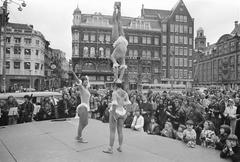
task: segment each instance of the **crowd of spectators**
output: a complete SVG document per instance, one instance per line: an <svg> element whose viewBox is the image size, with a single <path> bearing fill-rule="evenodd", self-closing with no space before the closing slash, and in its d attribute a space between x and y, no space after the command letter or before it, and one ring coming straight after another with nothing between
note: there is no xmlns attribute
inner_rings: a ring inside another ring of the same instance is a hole
<svg viewBox="0 0 240 162"><path fill-rule="evenodd" d="M209 89L202 92L191 90L181 93L162 92L154 93L151 91L145 95L137 91L133 91L129 92L129 96L131 104L126 106L127 113L127 117L123 126L137 132L146 133L150 135L157 135L183 141L189 147L193 148L197 145L211 149L216 149L221 151L220 156L223 158L232 158L233 161L238 161L240 158L240 151L238 143L240 136L240 91L213 89ZM63 118L74 117L76 114L76 107L81 103L79 91L75 88L71 88L63 91L62 98L57 101L52 97L41 98L39 102L33 101L30 96L25 96L25 103L19 104L13 96L9 96L7 101L0 100L0 125L5 125L36 121L46 120L58 118ZM90 101L90 117L107 123L109 119L109 107L111 100L111 91L106 89L106 93L101 95L96 91L92 91ZM11 107L18 107L17 113L8 114Z"/></svg>

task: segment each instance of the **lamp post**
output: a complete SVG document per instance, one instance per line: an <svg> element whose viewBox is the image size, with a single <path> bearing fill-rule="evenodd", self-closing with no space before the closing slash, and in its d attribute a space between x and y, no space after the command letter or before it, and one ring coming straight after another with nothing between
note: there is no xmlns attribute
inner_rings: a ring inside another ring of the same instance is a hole
<svg viewBox="0 0 240 162"><path fill-rule="evenodd" d="M171 51L171 56L173 56L172 67L171 65L172 70L171 79L171 90L173 90L173 84L175 80L175 55L174 51ZM170 60L170 62L171 62L171 61Z"/></svg>
<svg viewBox="0 0 240 162"><path fill-rule="evenodd" d="M138 83L137 86L138 84L137 88L139 92L140 91L141 79L140 66L140 57L139 56L137 57L138 63Z"/></svg>
<svg viewBox="0 0 240 162"><path fill-rule="evenodd" d="M6 27L9 19L8 14L9 16L8 9L8 3L13 3L18 5L19 6L18 9L20 11L22 11L22 7L26 7L26 5L25 1L21 0L17 0L22 2L21 4L12 0L4 0L3 5L1 8L2 11L1 16L0 36L3 35L3 42L4 40L3 49L3 55L2 72L2 87L1 87L4 93L6 92ZM1 46L1 38L0 40L0 48ZM1 47L0 50L1 52Z"/></svg>

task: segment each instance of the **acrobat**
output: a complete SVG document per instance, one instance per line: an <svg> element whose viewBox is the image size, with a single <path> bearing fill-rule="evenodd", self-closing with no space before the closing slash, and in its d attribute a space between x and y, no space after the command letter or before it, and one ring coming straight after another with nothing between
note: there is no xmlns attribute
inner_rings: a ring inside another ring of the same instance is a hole
<svg viewBox="0 0 240 162"><path fill-rule="evenodd" d="M126 40L122 25L121 20L121 3L116 1L114 5L113 20L112 37L114 50L111 56L111 59L113 63L114 81L114 82L118 83L122 83L122 78L123 80L124 73L127 68L127 66L125 62L125 56L127 51L128 41ZM120 62L120 66L117 61L118 59ZM120 69L120 75L118 78L119 72Z"/></svg>

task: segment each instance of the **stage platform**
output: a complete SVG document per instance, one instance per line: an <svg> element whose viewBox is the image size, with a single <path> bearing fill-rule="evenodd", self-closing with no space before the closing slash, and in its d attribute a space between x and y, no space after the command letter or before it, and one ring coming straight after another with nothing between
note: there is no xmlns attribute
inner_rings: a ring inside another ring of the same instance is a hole
<svg viewBox="0 0 240 162"><path fill-rule="evenodd" d="M219 157L219 151L211 149L203 148L199 146L195 148L188 148L182 142L159 136L154 136L143 133L136 132L129 129L124 129L124 141L123 152L119 153L116 149L118 144L117 137L115 141L114 154L106 154L101 151L108 147L109 135L108 123L103 123L97 120L89 120L89 124L85 130L84 134L89 143L85 144L79 143L74 140L77 130L78 119L70 119L66 121L45 121L14 125L4 127L0 127L0 162L149 162L225 162L229 160L224 160Z"/></svg>

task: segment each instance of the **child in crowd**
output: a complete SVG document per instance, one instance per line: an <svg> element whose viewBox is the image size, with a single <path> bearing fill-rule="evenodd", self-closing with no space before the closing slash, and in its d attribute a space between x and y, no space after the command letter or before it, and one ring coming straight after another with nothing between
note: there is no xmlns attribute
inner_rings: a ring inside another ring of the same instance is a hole
<svg viewBox="0 0 240 162"><path fill-rule="evenodd" d="M150 123L147 130L147 133L150 134L156 135L160 133L159 125L156 123L156 118L153 116L152 115Z"/></svg>
<svg viewBox="0 0 240 162"><path fill-rule="evenodd" d="M222 150L226 143L227 138L231 132L230 127L227 125L221 125L220 130L220 135L219 133L217 140L216 138L215 147L216 145L215 149L220 150Z"/></svg>
<svg viewBox="0 0 240 162"><path fill-rule="evenodd" d="M194 123L193 122L192 120L188 120L186 123L187 130L186 128L183 132L183 140L187 145L189 147L194 148L196 145L196 133L194 129L193 128Z"/></svg>
<svg viewBox="0 0 240 162"><path fill-rule="evenodd" d="M133 120L131 126L132 129L138 131L143 132L144 120L143 116L140 114L140 109L136 109L135 112Z"/></svg>
<svg viewBox="0 0 240 162"><path fill-rule="evenodd" d="M204 123L204 127L202 131L201 132L200 138L202 146L209 148L215 148L215 138L216 136L214 130L214 126L213 122L212 122L208 120L207 119Z"/></svg>
<svg viewBox="0 0 240 162"><path fill-rule="evenodd" d="M238 137L236 135L230 134L227 139L226 142L226 144L222 151L221 150L220 157L223 158L231 158L232 160L232 162L239 162L240 160L240 148L238 144Z"/></svg>
<svg viewBox="0 0 240 162"><path fill-rule="evenodd" d="M183 131L187 128L185 127L187 126L180 124L177 131L175 131L175 139L180 140L182 141L183 139Z"/></svg>
<svg viewBox="0 0 240 162"><path fill-rule="evenodd" d="M160 134L165 137L172 138L173 138L173 128L172 123L167 121L164 126L164 128L161 132Z"/></svg>

